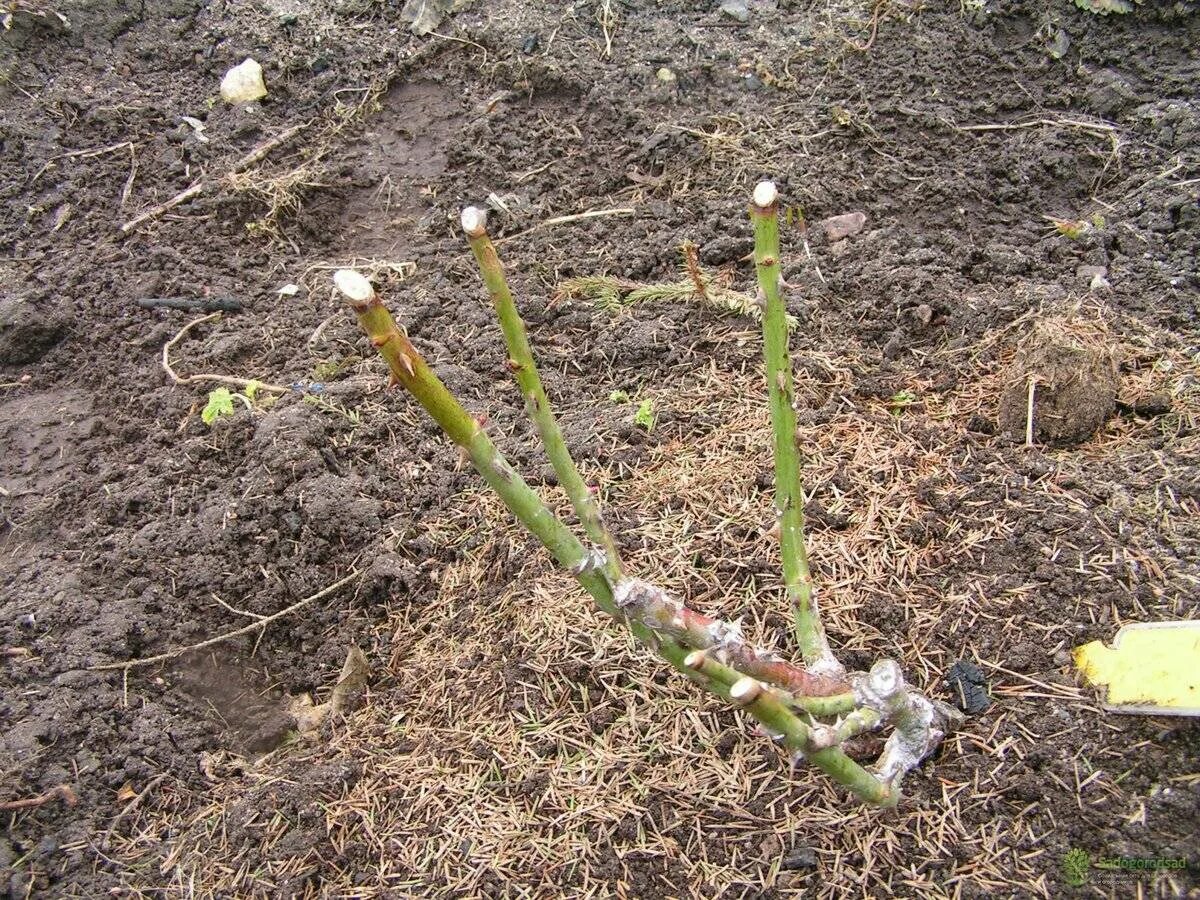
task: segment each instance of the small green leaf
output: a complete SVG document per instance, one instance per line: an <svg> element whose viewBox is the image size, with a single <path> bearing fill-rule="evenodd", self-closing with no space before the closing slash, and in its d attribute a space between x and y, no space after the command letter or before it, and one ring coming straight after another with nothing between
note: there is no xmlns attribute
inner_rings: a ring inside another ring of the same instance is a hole
<svg viewBox="0 0 1200 900"><path fill-rule="evenodd" d="M253 402L256 395L262 386L263 385L259 382L251 380L245 388L243 392L247 399Z"/></svg>
<svg viewBox="0 0 1200 900"><path fill-rule="evenodd" d="M900 390L889 399L888 405L892 412L898 416L906 408L916 402L917 396L912 392L908 390Z"/></svg>
<svg viewBox="0 0 1200 900"><path fill-rule="evenodd" d="M1082 9L1097 15L1105 16L1112 13L1125 14L1133 10L1134 4L1128 0L1075 0L1076 5Z"/></svg>
<svg viewBox="0 0 1200 900"><path fill-rule="evenodd" d="M641 400L633 418L634 423L649 432L653 429L656 419L654 412L652 399Z"/></svg>
<svg viewBox="0 0 1200 900"><path fill-rule="evenodd" d="M341 371L342 363L336 360L326 360L318 363L314 366L313 371L314 380L318 382L324 382L332 380Z"/></svg>
<svg viewBox="0 0 1200 900"><path fill-rule="evenodd" d="M615 390L610 393L609 398L610 402L617 403L627 403L631 400L629 394L623 390Z"/></svg>
<svg viewBox="0 0 1200 900"><path fill-rule="evenodd" d="M1086 220L1075 220L1059 219L1051 217L1050 221L1056 231L1061 234L1072 240L1076 240L1080 238L1092 228L1091 223Z"/></svg>
<svg viewBox="0 0 1200 900"><path fill-rule="evenodd" d="M202 421L207 425L211 426L215 420L221 417L233 414L233 396L227 388L221 387L210 392L207 403L201 413Z"/></svg>

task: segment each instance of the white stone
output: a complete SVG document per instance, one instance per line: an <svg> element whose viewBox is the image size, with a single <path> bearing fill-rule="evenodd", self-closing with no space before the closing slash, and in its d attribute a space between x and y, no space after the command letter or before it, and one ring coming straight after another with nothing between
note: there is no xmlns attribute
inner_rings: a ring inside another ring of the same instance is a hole
<svg viewBox="0 0 1200 900"><path fill-rule="evenodd" d="M251 57L227 71L221 82L220 93L223 100L232 105L250 103L265 97L267 93L261 65Z"/></svg>

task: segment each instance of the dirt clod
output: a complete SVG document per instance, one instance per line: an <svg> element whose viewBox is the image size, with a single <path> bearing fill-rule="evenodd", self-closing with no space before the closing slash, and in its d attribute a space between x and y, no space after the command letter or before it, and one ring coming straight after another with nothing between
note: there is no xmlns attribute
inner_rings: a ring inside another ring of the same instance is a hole
<svg viewBox="0 0 1200 900"><path fill-rule="evenodd" d="M1051 318L1039 321L1022 343L1008 373L1000 404L999 425L1002 430L1017 438L1025 438L1030 422L1030 394L1032 390L1032 437L1036 441L1054 446L1072 446L1087 440L1101 427L1115 409L1119 381L1118 356L1106 328L1100 322Z"/></svg>
<svg viewBox="0 0 1200 900"><path fill-rule="evenodd" d="M946 673L945 680L956 705L971 716L986 711L991 704L986 677L982 669L973 661L964 659L954 663Z"/></svg>
<svg viewBox="0 0 1200 900"><path fill-rule="evenodd" d="M14 365L34 362L42 357L59 339L63 331L63 323L53 315L43 312L20 298L0 297L0 365Z"/></svg>
<svg viewBox="0 0 1200 900"><path fill-rule="evenodd" d="M810 847L798 847L790 851L783 859L780 864L780 869L789 871L814 868L818 865L817 853Z"/></svg>

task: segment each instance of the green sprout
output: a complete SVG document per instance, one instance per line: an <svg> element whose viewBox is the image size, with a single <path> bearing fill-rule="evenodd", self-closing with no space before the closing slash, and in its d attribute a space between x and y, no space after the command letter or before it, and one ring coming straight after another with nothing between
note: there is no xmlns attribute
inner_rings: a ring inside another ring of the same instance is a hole
<svg viewBox="0 0 1200 900"><path fill-rule="evenodd" d="M633 420L636 425L642 427L648 432L652 430L656 421L653 405L653 401L649 399L645 399L640 402L637 410L634 415Z"/></svg>
<svg viewBox="0 0 1200 900"><path fill-rule="evenodd" d="M610 402L621 404L630 402L630 396L626 391L618 389L610 393L609 398Z"/></svg>
<svg viewBox="0 0 1200 900"><path fill-rule="evenodd" d="M245 405L247 409L254 409L256 404L261 407L271 406L278 397L272 394L256 399L263 386L261 382L251 380L247 384L242 393L235 393L224 387L217 388L209 393L206 405L201 413L202 421L211 428L218 418L233 415L234 409L233 400L237 399Z"/></svg>
<svg viewBox="0 0 1200 900"><path fill-rule="evenodd" d="M206 405L201 413L202 422L211 427L217 419L226 416L232 416L234 411L233 406L233 395L226 387L221 387L210 392Z"/></svg>
<svg viewBox="0 0 1200 900"><path fill-rule="evenodd" d="M1129 0L1075 0L1075 3L1079 8L1097 15L1106 16L1113 13L1124 14L1131 12L1135 4Z"/></svg>
<svg viewBox="0 0 1200 900"><path fill-rule="evenodd" d="M888 400L888 406L894 415L898 416L908 407L917 401L917 395L911 391L905 389L897 392Z"/></svg>

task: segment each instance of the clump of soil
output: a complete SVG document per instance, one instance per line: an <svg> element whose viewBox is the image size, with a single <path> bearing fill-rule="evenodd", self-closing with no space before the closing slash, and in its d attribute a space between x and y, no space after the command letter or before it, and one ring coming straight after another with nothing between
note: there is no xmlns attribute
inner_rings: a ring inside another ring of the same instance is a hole
<svg viewBox="0 0 1200 900"><path fill-rule="evenodd" d="M0 365L16 365L35 361L57 342L63 330L62 322L21 300L0 295Z"/></svg>
<svg viewBox="0 0 1200 900"><path fill-rule="evenodd" d="M1032 437L1039 442L1055 446L1073 446L1090 438L1114 411L1119 383L1118 354L1107 329L1099 320L1074 320L1055 317L1038 321L1014 357L1000 403L999 424L1002 431L1021 437L1028 435L1032 418ZM1032 417L1030 410L1031 385L1033 393Z"/></svg>

